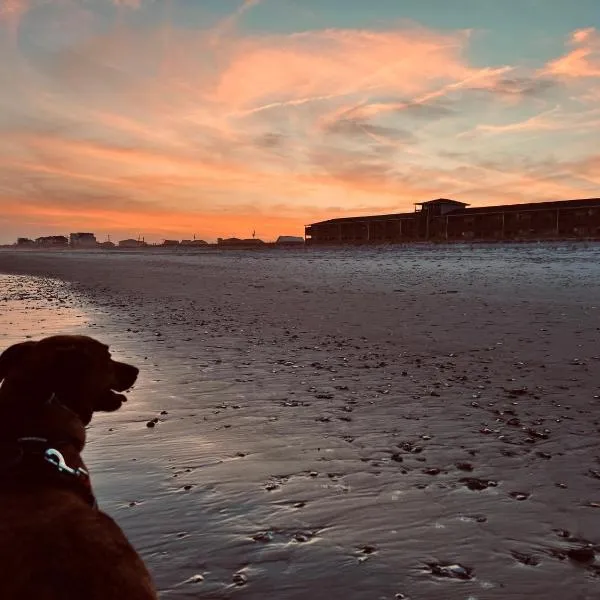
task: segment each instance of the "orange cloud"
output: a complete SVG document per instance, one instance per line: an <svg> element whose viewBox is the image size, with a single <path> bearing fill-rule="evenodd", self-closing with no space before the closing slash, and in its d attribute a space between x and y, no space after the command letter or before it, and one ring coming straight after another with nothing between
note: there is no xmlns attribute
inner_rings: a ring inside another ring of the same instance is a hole
<svg viewBox="0 0 600 600"><path fill-rule="evenodd" d="M573 50L556 60L550 62L546 67L545 72L556 76L571 78L589 78L600 77L600 34L595 28L589 28L572 32L568 45L573 46Z"/></svg>
<svg viewBox="0 0 600 600"><path fill-rule="evenodd" d="M330 30L300 33L287 36L270 36L239 41L234 47L231 59L220 76L212 100L231 106L232 110L258 111L267 107L292 106L316 100L324 100L367 92L393 93L413 95L424 91L436 82L465 77L472 72L460 57L467 38L465 33L441 34L411 29L395 31Z"/></svg>
<svg viewBox="0 0 600 600"><path fill-rule="evenodd" d="M91 3L85 5L85 30L75 27L56 28L62 34L14 46L14 56L0 64L0 201L8 205L1 231L19 232L20 223L38 227L89 229L112 234L181 237L195 233L210 239L253 231L270 239L281 233L301 233L304 223L345 214L410 210L413 202L452 194L476 204L585 195L597 177L595 168L567 160L566 153L592 148L591 132L600 115L569 112L566 93L551 101L537 93L560 79L568 93L592 103L593 87L550 71L535 73L519 65L475 66L469 61L469 31L439 32L404 23L386 30L330 29L287 34L242 34L241 18L260 3L256 0L236 3L238 8L209 30L187 29L164 20L151 27L151 1L113 0L118 6L141 9L116 16L117 27L104 28ZM593 67L598 34L589 28L571 34L569 52L585 51L585 63L569 63L567 71L581 73ZM550 151L561 165L559 176L538 165L493 165L490 156L547 156ZM10 23L31 19L30 36L48 27L35 29L36 8L20 1ZM54 3L57 22L63 23L67 13ZM139 17L145 27L131 26Z"/></svg>
<svg viewBox="0 0 600 600"><path fill-rule="evenodd" d="M0 0L0 19L7 20L20 19L29 9L29 2L26 0Z"/></svg>

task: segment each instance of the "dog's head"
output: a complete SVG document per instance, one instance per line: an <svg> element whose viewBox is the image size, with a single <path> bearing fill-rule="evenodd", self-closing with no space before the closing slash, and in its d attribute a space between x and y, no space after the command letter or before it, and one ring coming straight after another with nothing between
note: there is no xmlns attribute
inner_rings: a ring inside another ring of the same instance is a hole
<svg viewBox="0 0 600 600"><path fill-rule="evenodd" d="M139 371L135 366L112 360L108 346L90 337L61 335L49 337L38 341L28 341L11 346L0 355L0 381L4 381L0 390L0 398L24 403L24 409L42 404L54 396L56 400L77 414L83 424L88 425L95 411L116 411L127 398L119 392L127 391L134 383Z"/></svg>

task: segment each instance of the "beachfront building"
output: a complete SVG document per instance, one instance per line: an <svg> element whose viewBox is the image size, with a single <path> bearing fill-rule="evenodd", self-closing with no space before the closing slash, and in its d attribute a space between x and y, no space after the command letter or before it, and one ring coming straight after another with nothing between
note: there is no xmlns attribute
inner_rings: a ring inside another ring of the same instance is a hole
<svg viewBox="0 0 600 600"><path fill-rule="evenodd" d="M138 248L143 247L146 245L144 241L137 239L139 240L133 239L126 239L118 242L118 247L121 248Z"/></svg>
<svg viewBox="0 0 600 600"><path fill-rule="evenodd" d="M21 248L26 247L32 247L36 245L35 241L29 238L24 237L20 237L17 239L16 246L17 246Z"/></svg>
<svg viewBox="0 0 600 600"><path fill-rule="evenodd" d="M416 204L414 212L358 217L337 218L309 225L305 228L306 243L310 245L405 243L417 241L486 241L564 239L600 239L600 198L594 198L560 201L468 208L467 204L450 199L441 198Z"/></svg>
<svg viewBox="0 0 600 600"><path fill-rule="evenodd" d="M98 246L97 239L93 233L85 232L79 232L75 233L70 233L70 246L73 248L94 248Z"/></svg>
<svg viewBox="0 0 600 600"><path fill-rule="evenodd" d="M275 243L278 246L304 246L304 238L300 236L279 236Z"/></svg>
<svg viewBox="0 0 600 600"><path fill-rule="evenodd" d="M68 247L69 239L65 236L45 236L36 238L35 243L37 246L47 248L59 248Z"/></svg>
<svg viewBox="0 0 600 600"><path fill-rule="evenodd" d="M192 240L182 240L180 243L181 246L191 247L206 246L209 244L204 240L198 239L194 239Z"/></svg>
<svg viewBox="0 0 600 600"><path fill-rule="evenodd" d="M253 248L262 246L266 243L264 241L257 238L248 238L244 239L234 238L217 238L217 245L220 247L249 248Z"/></svg>

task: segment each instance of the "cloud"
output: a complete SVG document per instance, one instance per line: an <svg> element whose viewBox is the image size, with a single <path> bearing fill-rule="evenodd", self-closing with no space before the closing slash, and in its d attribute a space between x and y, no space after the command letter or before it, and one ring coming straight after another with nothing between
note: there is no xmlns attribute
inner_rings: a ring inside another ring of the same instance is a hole
<svg viewBox="0 0 600 600"><path fill-rule="evenodd" d="M218 24L211 29L208 40L210 46L215 46L222 43L223 39L234 35L239 22L245 13L261 4L263 0L243 0L239 7L233 11L234 12L220 20Z"/></svg>
<svg viewBox="0 0 600 600"><path fill-rule="evenodd" d="M445 103L441 100L439 101L417 103L419 102L407 102L403 107L399 109L399 112L409 117L432 120L451 116L456 114L457 110L448 105L451 103Z"/></svg>
<svg viewBox="0 0 600 600"><path fill-rule="evenodd" d="M411 132L397 128L373 124L355 119L340 119L330 124L327 129L329 133L352 137L369 137L376 140L384 139L389 139L406 142L414 142L414 136Z"/></svg>
<svg viewBox="0 0 600 600"><path fill-rule="evenodd" d="M230 58L219 79L214 95L214 102L223 102L240 111L257 110L284 105L297 106L302 103L350 96L371 91L392 91L403 95L420 93L436 83L468 76L472 71L461 58L461 51L467 41L464 34L440 34L419 30L408 30L396 31L327 30L306 32L283 36L264 36L242 40L234 46Z"/></svg>
<svg viewBox="0 0 600 600"><path fill-rule="evenodd" d="M559 58L548 63L543 72L555 76L565 78L596 78L600 77L600 34L595 28L579 29L571 34L568 44L572 49L564 55Z"/></svg>
<svg viewBox="0 0 600 600"><path fill-rule="evenodd" d="M513 69L509 65L495 68L465 69L462 74L462 78L438 85L443 77L427 81L426 89L408 100L392 101L380 101L376 100L362 101L341 111L339 115L343 117L367 118L388 113L399 113L407 111L409 115L422 109L416 107L424 107L431 108L447 102L449 97L472 90L474 86L479 86L478 89L489 89L494 87L500 78Z"/></svg>
<svg viewBox="0 0 600 600"><path fill-rule="evenodd" d="M560 129L566 125L559 120L548 118L557 114L557 106L552 109L523 120L504 124L479 124L471 131L461 133L458 137L472 136L478 133L493 134L491 135L511 133L515 134L522 133L526 131L544 131Z"/></svg>
<svg viewBox="0 0 600 600"><path fill-rule="evenodd" d="M304 223L346 213L411 209L413 202L439 196L457 196L473 203L505 201L507 196L530 200L584 193L598 180L593 131L600 126L597 104L598 82L590 77L567 77L547 69L537 72L523 64L485 65L471 60L468 31L436 31L405 22L377 30L332 28L286 33L243 31L243 17L261 3L236 1L234 10L211 27L165 18L152 1L112 2L128 10L125 16L107 8L113 0L83 3L76 0L19 2L0 27L19 25L19 42L0 66L0 203L15 235L26 222L43 231L72 227L171 237L195 232L210 239L257 228L259 234L300 233ZM565 55L584 49L587 70L593 62L598 33L591 28L572 33ZM552 173L533 163L511 164L517 152L554 160L557 171ZM173 15L191 16L193 3L172 3Z"/></svg>
<svg viewBox="0 0 600 600"><path fill-rule="evenodd" d="M503 78L498 80L494 85L487 87L474 87L468 88L472 91L481 91L508 97L533 97L544 96L555 89L560 85L558 81L552 78L534 77L514 77L512 78Z"/></svg>
<svg viewBox="0 0 600 600"><path fill-rule="evenodd" d="M7 19L13 18L17 16L20 16L27 12L29 8L29 2L26 0L0 0L0 18Z"/></svg>

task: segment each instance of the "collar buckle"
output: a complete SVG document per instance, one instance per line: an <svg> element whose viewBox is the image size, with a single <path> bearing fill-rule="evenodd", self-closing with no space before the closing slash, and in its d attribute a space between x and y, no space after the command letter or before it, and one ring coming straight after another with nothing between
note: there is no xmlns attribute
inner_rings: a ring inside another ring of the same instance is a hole
<svg viewBox="0 0 600 600"><path fill-rule="evenodd" d="M78 478L83 477L87 479L89 475L88 471L80 467L74 468L69 467L66 462L63 455L57 450L53 448L48 448L44 453L44 459L57 468L59 472L67 474Z"/></svg>

